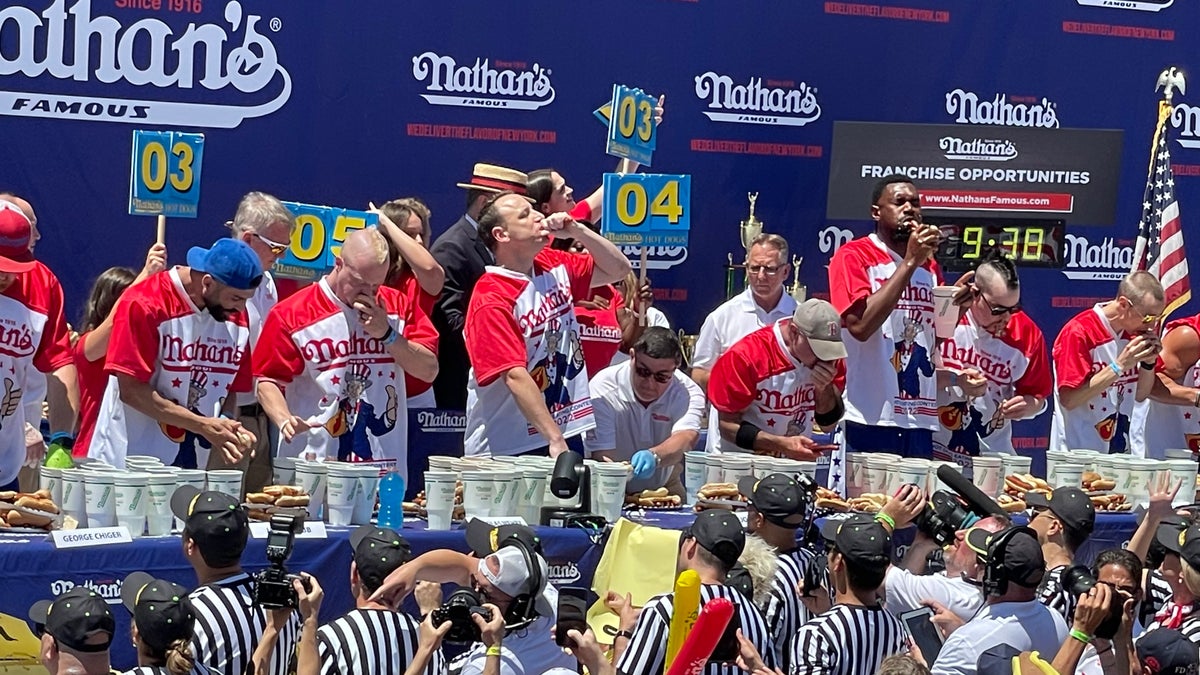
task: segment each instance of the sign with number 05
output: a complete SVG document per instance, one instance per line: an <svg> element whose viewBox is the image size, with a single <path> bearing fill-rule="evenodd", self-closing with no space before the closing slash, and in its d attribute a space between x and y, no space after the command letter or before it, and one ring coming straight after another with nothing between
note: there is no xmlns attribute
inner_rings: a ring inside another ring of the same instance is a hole
<svg viewBox="0 0 1200 675"><path fill-rule="evenodd" d="M333 268L342 243L353 230L376 226L379 220L376 214L333 207L284 202L285 206L296 216L296 227L288 249L275 265L273 272L277 277L315 281Z"/></svg>
<svg viewBox="0 0 1200 675"><path fill-rule="evenodd" d="M162 215L193 218L197 217L204 143L204 134L134 130L133 135L130 187L129 214L134 215Z"/></svg>
<svg viewBox="0 0 1200 675"><path fill-rule="evenodd" d="M604 198L602 223L604 236L617 245L634 245L668 247L687 247L690 227L690 175L606 173L603 178Z"/></svg>
<svg viewBox="0 0 1200 675"><path fill-rule="evenodd" d="M656 99L639 89L633 89L620 85L614 85L608 123L607 154L632 160L646 166L650 166L653 152L656 147L656 132L657 124L654 118Z"/></svg>

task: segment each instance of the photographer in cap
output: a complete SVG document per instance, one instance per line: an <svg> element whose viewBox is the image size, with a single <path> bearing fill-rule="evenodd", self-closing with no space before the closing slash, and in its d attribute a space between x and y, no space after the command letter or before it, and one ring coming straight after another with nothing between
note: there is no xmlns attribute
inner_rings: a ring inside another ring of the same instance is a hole
<svg viewBox="0 0 1200 675"><path fill-rule="evenodd" d="M222 673L244 673L269 621L266 611L254 603L255 579L241 569L241 560L249 535L248 513L237 499L220 492L201 492L193 486L184 485L177 488L171 499L172 511L184 524L181 540L185 556L195 571L198 585L189 595L196 617L193 643L197 663ZM293 612L292 618L281 632L271 663L271 673L284 675L299 635L300 622Z"/></svg>
<svg viewBox="0 0 1200 675"><path fill-rule="evenodd" d="M168 581L155 579L145 572L133 572L123 581L121 593L122 603L133 617L132 637L138 656L138 667L128 671L125 675L189 675L196 667L192 644L195 614L185 588Z"/></svg>
<svg viewBox="0 0 1200 675"><path fill-rule="evenodd" d="M554 643L550 632L556 621L558 592L548 581L549 568L542 554L540 541L531 528L519 525L492 526L482 520L471 520L466 529L466 540L474 555L443 549L434 550L417 557L391 572L369 599L396 607L412 592L419 580L456 584L462 588L451 596L451 601L465 590L474 593L471 604L491 612L490 622L476 613L471 618L481 632L481 639L456 661L463 675L497 672L507 675L540 674L555 668L574 670L575 662Z"/></svg>
<svg viewBox="0 0 1200 675"><path fill-rule="evenodd" d="M1056 611L1069 623L1073 618L1075 599L1069 591L1063 587L1061 574L1075 562L1076 553L1093 531L1096 517L1095 508L1087 494L1078 487L1065 486L1055 489L1049 498L1033 491L1026 494L1026 501L1032 512L1028 526L1037 533L1048 572L1038 592L1039 600Z"/></svg>
<svg viewBox="0 0 1200 675"><path fill-rule="evenodd" d="M1081 567L1066 574L1065 579L1078 597L1069 638L1063 644L1054 660L1054 665L1059 672L1080 675L1124 675L1130 672L1130 664L1137 661L1133 639L1136 621L1133 612L1140 599L1139 583L1143 570L1141 561L1131 552L1120 548L1101 551L1091 570Z"/></svg>
<svg viewBox="0 0 1200 675"><path fill-rule="evenodd" d="M41 635L40 662L51 675L65 674L80 675L108 675L110 671L109 650L115 631L115 620L105 600L90 590L79 585L51 600L42 600L30 607L29 618L35 625L35 633Z"/></svg>

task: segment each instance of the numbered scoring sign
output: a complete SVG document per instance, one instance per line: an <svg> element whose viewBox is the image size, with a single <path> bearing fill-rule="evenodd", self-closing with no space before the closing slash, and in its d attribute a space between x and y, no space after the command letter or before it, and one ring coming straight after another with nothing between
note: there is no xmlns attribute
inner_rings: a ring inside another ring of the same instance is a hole
<svg viewBox="0 0 1200 675"><path fill-rule="evenodd" d="M685 175L608 173L604 175L603 235L615 244L663 247L687 247L690 227L690 175Z"/></svg>
<svg viewBox="0 0 1200 675"><path fill-rule="evenodd" d="M611 155L626 158L646 166L650 166L653 152L656 147L656 131L657 125L654 119L656 99L639 89L633 89L620 85L614 85L613 95L609 110L608 129L606 152Z"/></svg>
<svg viewBox="0 0 1200 675"><path fill-rule="evenodd" d="M273 272L277 277L315 281L333 268L342 243L352 231L377 225L379 219L375 214L347 209L290 202L283 203L296 217L296 228L287 251L276 263Z"/></svg>
<svg viewBox="0 0 1200 675"><path fill-rule="evenodd" d="M132 147L129 213L133 215L162 215L193 218L197 217L204 143L204 134L134 130Z"/></svg>

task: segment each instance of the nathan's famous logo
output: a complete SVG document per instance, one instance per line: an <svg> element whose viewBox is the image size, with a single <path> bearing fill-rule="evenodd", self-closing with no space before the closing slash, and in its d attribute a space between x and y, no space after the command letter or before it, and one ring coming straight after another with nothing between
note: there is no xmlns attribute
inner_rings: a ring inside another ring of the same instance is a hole
<svg viewBox="0 0 1200 675"><path fill-rule="evenodd" d="M472 65L459 65L453 57L440 55L431 51L412 57L412 75L419 83L428 80L426 92L446 92L452 95L426 93L421 95L429 104L438 105L535 110L551 103L555 98L555 91L550 80L551 70L536 63L527 69L522 62L517 70L506 67L493 67L489 59L476 58Z"/></svg>
<svg viewBox="0 0 1200 675"><path fill-rule="evenodd" d="M1021 102L1011 103L1005 94L997 94L988 100L974 93L959 89L946 93L946 112L955 116L955 122L961 124L973 124L1053 128L1059 127L1055 104L1045 98L1028 103Z"/></svg>
<svg viewBox="0 0 1200 675"><path fill-rule="evenodd" d="M994 161L1006 161L1016 158L1019 154L1014 143L1010 140L984 139L977 138L968 140L947 135L939 140L939 147L944 153L945 158L953 160Z"/></svg>
<svg viewBox="0 0 1200 675"><path fill-rule="evenodd" d="M575 562L568 561L560 563L556 562L548 564L548 579L557 584L569 583L580 580L582 576L578 566Z"/></svg>
<svg viewBox="0 0 1200 675"><path fill-rule="evenodd" d="M1132 267L1134 251L1132 246L1122 245L1110 237L1104 238L1100 244L1094 245L1084 236L1065 234L1067 263L1062 273L1070 279L1081 280L1119 280L1125 276Z"/></svg>
<svg viewBox="0 0 1200 675"><path fill-rule="evenodd" d="M1079 5L1087 6L1157 12L1169 7L1173 4L1174 0L1077 0Z"/></svg>
<svg viewBox="0 0 1200 675"><path fill-rule="evenodd" d="M56 597L78 586L86 588L102 598L109 604L120 604L123 580L119 579L107 582L99 582L88 579L79 584L70 580L59 579L50 584L51 595Z"/></svg>
<svg viewBox="0 0 1200 675"><path fill-rule="evenodd" d="M647 269L651 270L662 269L668 269L683 263L688 257L687 247L656 247L647 247ZM641 246L617 246L630 261L635 270L639 269Z"/></svg>
<svg viewBox="0 0 1200 675"><path fill-rule="evenodd" d="M818 242L821 253L831 255L853 238L853 233L851 230L831 225L821 230L818 235Z"/></svg>
<svg viewBox="0 0 1200 675"><path fill-rule="evenodd" d="M235 128L246 118L265 116L283 107L291 94L290 74L280 65L274 43L259 31L262 16L246 14L237 0L225 4L221 23L189 24L179 32L158 18L143 18L127 25L114 16L93 16L91 0L78 0L68 9L66 0L55 0L40 15L23 6L8 6L0 12L0 114L137 123L145 125ZM254 96L244 105L195 101L194 94L183 100L171 100L170 90L191 90L198 87L215 92L253 94L269 89L274 97ZM107 84L124 83L137 88L132 96L90 96L73 87L91 81ZM46 89L51 77L64 82L58 93L15 91L15 74L33 78L39 89ZM282 27L277 17L265 22L271 32Z"/></svg>
<svg viewBox="0 0 1200 675"><path fill-rule="evenodd" d="M709 71L695 77L695 95L701 99L708 99L708 109L738 111L734 112L703 112L712 121L757 124L803 126L818 119L822 111L816 96L818 90L804 82L775 82L767 79L765 86L762 78L752 77L744 84L736 84L732 77Z"/></svg>
<svg viewBox="0 0 1200 675"><path fill-rule="evenodd" d="M1200 148L1200 107L1183 104L1176 104L1172 110L1171 121L1173 127L1179 131L1177 142L1184 147L1191 148Z"/></svg>
<svg viewBox="0 0 1200 675"><path fill-rule="evenodd" d="M457 414L446 411L434 411L422 410L417 415L417 422L423 432L463 432L466 420L465 414Z"/></svg>

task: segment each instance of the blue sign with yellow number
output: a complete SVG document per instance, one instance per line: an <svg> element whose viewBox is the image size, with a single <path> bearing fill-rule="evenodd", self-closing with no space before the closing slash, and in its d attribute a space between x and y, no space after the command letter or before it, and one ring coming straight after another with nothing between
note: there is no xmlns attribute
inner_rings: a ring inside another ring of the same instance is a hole
<svg viewBox="0 0 1200 675"><path fill-rule="evenodd" d="M204 134L134 130L133 135L130 187L129 211L131 215L161 215L192 218L197 218L204 143Z"/></svg>
<svg viewBox="0 0 1200 675"><path fill-rule="evenodd" d="M642 174L605 173L603 180L604 195L602 229L604 236L616 245L635 245L661 247L687 247L690 227L690 175Z"/></svg>
<svg viewBox="0 0 1200 675"><path fill-rule="evenodd" d="M353 230L377 226L379 218L376 214L334 207L312 205L284 201L285 206L296 216L296 226L288 250L276 263L272 273L279 277L315 281L333 268L342 243Z"/></svg>
<svg viewBox="0 0 1200 675"><path fill-rule="evenodd" d="M640 89L634 89L615 84L609 112L606 152L611 155L628 159L650 167L653 152L656 147L656 128L655 115L656 99Z"/></svg>

